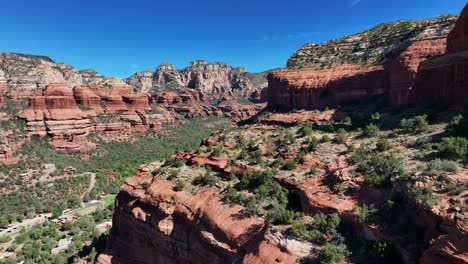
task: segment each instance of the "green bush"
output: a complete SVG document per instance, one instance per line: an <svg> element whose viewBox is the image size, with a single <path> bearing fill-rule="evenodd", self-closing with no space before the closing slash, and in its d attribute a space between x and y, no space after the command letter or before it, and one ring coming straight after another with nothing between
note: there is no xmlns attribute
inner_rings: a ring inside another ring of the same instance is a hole
<svg viewBox="0 0 468 264"><path fill-rule="evenodd" d="M374 152L370 152L365 159L358 164L356 171L364 176L365 183L372 186L389 186L393 180L395 180L399 177L406 176L401 159L399 159L392 155L388 156L383 155L379 153Z"/></svg>
<svg viewBox="0 0 468 264"><path fill-rule="evenodd" d="M382 138L380 139L379 139L376 145L376 150L380 152L384 152L390 150L392 147L392 145L389 140Z"/></svg>
<svg viewBox="0 0 468 264"><path fill-rule="evenodd" d="M151 184L147 182L145 182L141 184L142 188L147 191L149 188Z"/></svg>
<svg viewBox="0 0 468 264"><path fill-rule="evenodd" d="M312 137L308 139L307 139L305 143L306 143L306 148L305 146L306 151L313 152L311 151L316 151L318 146L320 143L319 139L316 137Z"/></svg>
<svg viewBox="0 0 468 264"><path fill-rule="evenodd" d="M428 116L426 115L419 115L411 119L405 119L401 120L400 125L400 127L404 133L413 133L424 132L428 130L429 129Z"/></svg>
<svg viewBox="0 0 468 264"><path fill-rule="evenodd" d="M330 142L332 140L328 135L324 135L324 137L323 135L320 141L323 143Z"/></svg>
<svg viewBox="0 0 468 264"><path fill-rule="evenodd" d="M468 152L468 141L466 138L456 137L452 137L448 138L444 138L441 143L438 144L438 154L441 158L449 160L457 161L458 160L465 160Z"/></svg>
<svg viewBox="0 0 468 264"><path fill-rule="evenodd" d="M446 160L437 159L433 160L429 163L428 168L431 171L439 171L451 173L456 173L458 169L458 164L455 162L447 160Z"/></svg>
<svg viewBox="0 0 468 264"><path fill-rule="evenodd" d="M287 161L283 166L283 169L288 171L292 171L292 170L296 169L297 165L296 161L292 160L289 160L291 161Z"/></svg>
<svg viewBox="0 0 468 264"><path fill-rule="evenodd" d="M436 205L437 201L432 192L432 189L429 187L419 187L413 186L409 188L415 201L421 204L427 208L430 209Z"/></svg>
<svg viewBox="0 0 468 264"><path fill-rule="evenodd" d="M211 154L212 157L220 157L222 155L223 151L223 147L222 146L218 146L214 148Z"/></svg>
<svg viewBox="0 0 468 264"><path fill-rule="evenodd" d="M368 124L363 130L363 135L367 137L372 137L377 135L380 131L379 127L376 125L372 123L370 124Z"/></svg>
<svg viewBox="0 0 468 264"><path fill-rule="evenodd" d="M335 245L330 243L326 243L320 250L318 254L318 257L321 264L338 264L343 262L347 258L350 253L349 252L344 245Z"/></svg>
<svg viewBox="0 0 468 264"><path fill-rule="evenodd" d="M346 129L340 128L337 133L337 134L334 139L333 142L337 144L343 144L347 141L348 137L347 131L345 130Z"/></svg>
<svg viewBox="0 0 468 264"><path fill-rule="evenodd" d="M210 185L214 185L218 180L219 179L215 176L209 173L208 173L204 175L200 175L194 178L194 179L192 182L192 184L196 186L198 185L205 186Z"/></svg>
<svg viewBox="0 0 468 264"><path fill-rule="evenodd" d="M300 131L303 137L305 136L309 136L311 135L313 130L313 125L311 124L313 123L307 122L303 124L302 125L300 129Z"/></svg>
<svg viewBox="0 0 468 264"><path fill-rule="evenodd" d="M178 192L182 191L185 187L185 182L182 180L178 180L175 184L173 188L174 191Z"/></svg>
<svg viewBox="0 0 468 264"><path fill-rule="evenodd" d="M362 223L366 223L368 219L369 215L369 209L365 203L362 207L356 205L353 210L354 211L354 215L356 215L360 222L361 221Z"/></svg>

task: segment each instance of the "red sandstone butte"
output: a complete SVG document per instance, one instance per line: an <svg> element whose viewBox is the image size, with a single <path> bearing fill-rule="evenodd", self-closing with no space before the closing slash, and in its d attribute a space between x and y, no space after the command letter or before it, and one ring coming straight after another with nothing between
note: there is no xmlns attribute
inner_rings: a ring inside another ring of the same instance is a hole
<svg viewBox="0 0 468 264"><path fill-rule="evenodd" d="M270 73L268 77L269 82L268 93L268 105L275 108L292 109L313 109L339 105L350 102L364 102L370 100L377 95L387 95L389 104L395 106L407 104L410 91L420 63L431 57L445 53L445 39L437 38L425 40L414 41L400 48L399 54L395 57L384 62L380 65L370 65L348 64L336 66L331 68L292 70L281 70Z"/></svg>
<svg viewBox="0 0 468 264"><path fill-rule="evenodd" d="M461 105L465 102L468 95L468 4L464 9L456 25L447 38L447 53L442 56L436 57L425 62L420 65L419 69L410 98L411 102L415 103L434 102L438 102Z"/></svg>
<svg viewBox="0 0 468 264"><path fill-rule="evenodd" d="M18 116L29 121L59 120L79 120L96 115L94 111L82 111L78 106L73 95L73 90L64 83L50 83L43 91L41 95L29 97L29 107L25 110L21 111Z"/></svg>

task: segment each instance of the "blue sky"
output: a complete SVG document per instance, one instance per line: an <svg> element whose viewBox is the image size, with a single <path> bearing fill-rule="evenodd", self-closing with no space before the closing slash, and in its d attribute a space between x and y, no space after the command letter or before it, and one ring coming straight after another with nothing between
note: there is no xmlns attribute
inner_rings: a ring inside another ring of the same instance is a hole
<svg viewBox="0 0 468 264"><path fill-rule="evenodd" d="M167 1L147 0L12 0L3 2L0 17L0 52L16 52L49 56L57 62L63 62L80 69L95 69L104 75L125 78L137 71L156 68L164 59L182 69L191 61L199 59L225 62L234 66L245 66L249 71L256 72L284 66L292 53L304 44L311 42L318 43L364 30L383 22L406 19L418 19L431 18L443 14L459 14L466 2L462 0L298 0L267 1L247 0L171 0Z"/></svg>

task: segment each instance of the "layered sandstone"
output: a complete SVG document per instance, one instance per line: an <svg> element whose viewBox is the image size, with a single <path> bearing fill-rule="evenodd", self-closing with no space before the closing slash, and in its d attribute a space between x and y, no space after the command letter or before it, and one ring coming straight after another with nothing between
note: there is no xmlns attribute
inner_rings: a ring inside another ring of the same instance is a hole
<svg viewBox="0 0 468 264"><path fill-rule="evenodd" d="M291 69L272 72L269 76L268 97L269 106L274 108L295 109L313 109L355 102L361 103L369 101L377 96L385 96L387 103L393 106L407 105L408 100L419 65L427 59L445 53L445 38L455 22L455 17L441 17L434 20L399 22L383 25L362 33L318 45L305 46L293 55L288 63ZM337 51L332 54L326 53L327 48ZM352 58L362 58L357 60Z"/></svg>
<svg viewBox="0 0 468 264"><path fill-rule="evenodd" d="M104 254L99 256L97 263L203 263L268 263L293 263L299 256L293 243L288 244L286 239L272 235L265 234L265 224L261 218L241 216L243 208L239 206L229 207L224 205L219 195L219 189L215 187L204 187L195 193L185 192L176 192L172 190L173 183L162 179L158 176L152 178L146 168L127 181L122 187L116 201L116 207L113 219L113 227ZM149 184L149 188L145 189L140 186L144 183Z"/></svg>
<svg viewBox="0 0 468 264"><path fill-rule="evenodd" d="M465 103L468 92L468 11L468 7L465 7L456 25L447 38L447 53L442 56L436 57L421 64L411 94L411 100L413 103L436 102L440 102L450 104L461 104Z"/></svg>
<svg viewBox="0 0 468 264"><path fill-rule="evenodd" d="M155 130L160 129L160 123L151 120L145 113L149 108L147 95L135 94L128 85L120 83L111 84L111 88L99 88L91 86L76 86L72 89L65 83L51 83L38 95L30 97L28 108L18 113L18 117L27 120L26 126L29 136L50 136L52 145L59 151L63 153L71 153L90 150L96 145L86 140L89 133L100 132L114 132L119 131L139 133L144 133L149 130ZM102 119L99 115L103 115L114 121L110 123L102 123Z"/></svg>

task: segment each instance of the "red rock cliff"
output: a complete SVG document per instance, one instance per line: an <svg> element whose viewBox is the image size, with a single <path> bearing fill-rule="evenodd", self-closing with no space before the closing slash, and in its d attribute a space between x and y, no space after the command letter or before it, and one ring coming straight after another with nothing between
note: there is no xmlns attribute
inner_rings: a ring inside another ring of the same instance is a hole
<svg viewBox="0 0 468 264"><path fill-rule="evenodd" d="M455 28L452 30L448 36L447 41L447 51L449 52L460 51L466 50L468 46L468 6L467 4L462 12L460 17L456 24Z"/></svg>
<svg viewBox="0 0 468 264"><path fill-rule="evenodd" d="M447 54L434 58L421 64L411 94L411 101L414 103L435 102L441 102L451 104L464 104L468 95L468 5L464 9L455 27L448 36L447 43Z"/></svg>
<svg viewBox="0 0 468 264"><path fill-rule="evenodd" d="M430 57L443 54L445 39L438 38L429 40L414 41L402 47L397 56L384 62L380 65L373 66L354 64L339 65L331 68L321 69L283 70L273 72L269 75L268 100L269 106L290 109L312 109L352 102L362 102L370 99L377 95L387 95L388 100L391 105L402 105L407 103L411 87L420 63Z"/></svg>
<svg viewBox="0 0 468 264"><path fill-rule="evenodd" d="M0 70L0 108L5 106L6 105L4 97L5 94L7 89L7 83L4 74L4 72Z"/></svg>
<svg viewBox="0 0 468 264"><path fill-rule="evenodd" d="M123 185L120 193L117 197L113 220L113 227L104 253L99 256L97 263L101 264L132 263L248 263L294 263L298 256L286 247L281 249L273 239L267 241L264 232L264 223L262 219L255 217L243 217L241 213L242 207L238 206L230 207L223 205L217 189L213 187L206 187L194 194L189 192L173 192L172 187L173 183L161 179L157 176L153 179L146 168L130 179ZM146 181L151 186L145 190L140 185Z"/></svg>

